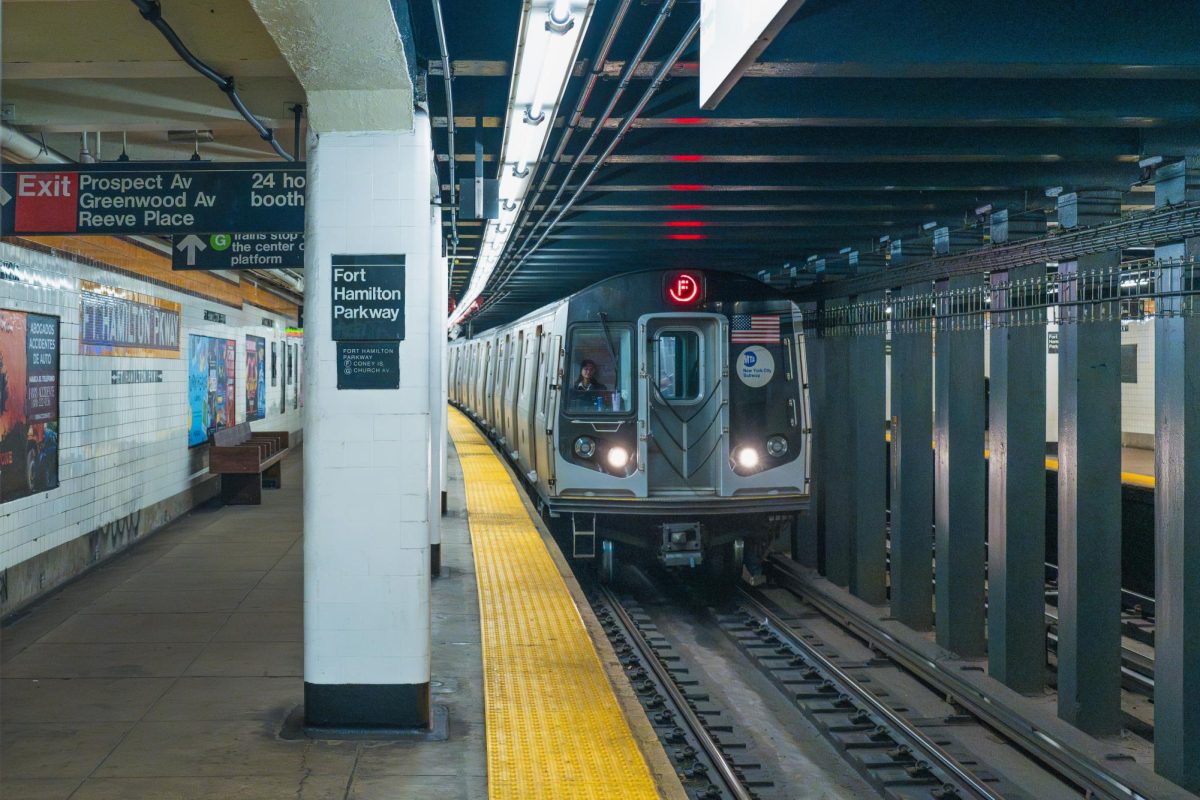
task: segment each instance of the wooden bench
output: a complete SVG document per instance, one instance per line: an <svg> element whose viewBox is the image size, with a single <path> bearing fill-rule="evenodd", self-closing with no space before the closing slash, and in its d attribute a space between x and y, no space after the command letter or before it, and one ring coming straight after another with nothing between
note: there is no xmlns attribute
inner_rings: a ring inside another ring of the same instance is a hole
<svg viewBox="0 0 1200 800"><path fill-rule="evenodd" d="M211 473L221 475L221 497L226 504L261 504L263 488L281 488L281 463L289 448L289 436L287 432L251 431L249 423L240 423L234 426L218 429L213 432L209 452L209 468Z"/></svg>

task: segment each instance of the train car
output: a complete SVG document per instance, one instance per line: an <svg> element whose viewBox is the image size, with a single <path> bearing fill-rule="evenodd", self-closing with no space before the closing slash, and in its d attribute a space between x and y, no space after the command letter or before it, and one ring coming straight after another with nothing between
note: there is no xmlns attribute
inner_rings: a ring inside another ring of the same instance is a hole
<svg viewBox="0 0 1200 800"><path fill-rule="evenodd" d="M776 290L744 275L718 271L647 270L609 278L506 325L450 342L450 399L485 430L523 477L575 559L595 559L602 578L611 579L618 558L653 558L670 567L699 568L726 580L739 578L746 552L789 530L809 501L809 423L803 328L799 309Z"/></svg>

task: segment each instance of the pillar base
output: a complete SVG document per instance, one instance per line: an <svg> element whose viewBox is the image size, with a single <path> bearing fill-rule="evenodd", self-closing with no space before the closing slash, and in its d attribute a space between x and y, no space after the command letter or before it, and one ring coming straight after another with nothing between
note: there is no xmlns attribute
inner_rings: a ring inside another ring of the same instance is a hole
<svg viewBox="0 0 1200 800"><path fill-rule="evenodd" d="M340 731L359 732L383 729L395 730L410 729L429 730L431 723L430 686L428 682L419 684L316 684L304 682L304 725L306 729L321 729L336 733Z"/></svg>
<svg viewBox="0 0 1200 800"><path fill-rule="evenodd" d="M440 543L432 543L430 547L431 571L430 573L432 577L440 577L441 573L441 562Z"/></svg>

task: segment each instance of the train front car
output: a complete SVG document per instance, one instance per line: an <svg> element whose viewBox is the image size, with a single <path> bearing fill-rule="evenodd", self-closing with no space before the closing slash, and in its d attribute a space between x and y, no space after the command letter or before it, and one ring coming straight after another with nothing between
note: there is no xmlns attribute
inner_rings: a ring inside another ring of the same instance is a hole
<svg viewBox="0 0 1200 800"><path fill-rule="evenodd" d="M574 556L598 558L601 577L611 577L618 557L654 558L670 567L700 568L727 581L741 575L744 558L760 554L774 537L790 532L797 513L807 506L809 441L802 324L797 307L773 289L745 276L721 271L655 271L623 274L586 289L568 299L556 419L550 435L556 442L555 472L538 489L569 538Z"/></svg>

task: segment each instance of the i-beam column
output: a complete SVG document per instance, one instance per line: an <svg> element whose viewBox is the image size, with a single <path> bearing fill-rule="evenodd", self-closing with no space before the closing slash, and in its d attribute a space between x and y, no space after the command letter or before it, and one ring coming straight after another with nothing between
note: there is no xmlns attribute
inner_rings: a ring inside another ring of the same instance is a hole
<svg viewBox="0 0 1200 800"><path fill-rule="evenodd" d="M963 657L975 657L984 655L985 490L984 435L985 417L982 308L973 308L979 296L974 290L981 286L978 276L953 277L938 302L935 368L935 422L936 636L938 644Z"/></svg>
<svg viewBox="0 0 1200 800"><path fill-rule="evenodd" d="M855 388L850 367L850 341L847 326L839 325L828 331L824 343L824 362L826 385L821 410L826 429L822 476L826 479L825 498L825 576L836 585L849 586L851 580L852 546L854 531L854 497L856 482L853 471L856 448L852 398ZM844 322L846 301L829 303L828 310Z"/></svg>
<svg viewBox="0 0 1200 800"><path fill-rule="evenodd" d="M852 565L849 588L853 594L872 604L886 603L886 503L885 496L887 475L884 424L886 414L885 391L885 349L881 293L857 297L848 344L851 390L844 400L853 412L853 516Z"/></svg>
<svg viewBox="0 0 1200 800"><path fill-rule="evenodd" d="M1044 301L1045 265L1036 264L991 274L992 290L991 299L988 494L988 658L990 674L1014 690L1025 693L1041 692L1045 682L1045 530L1046 338Z"/></svg>
<svg viewBox="0 0 1200 800"><path fill-rule="evenodd" d="M1194 792L1200 792L1200 305L1195 297L1170 296L1172 292L1200 291L1197 269L1181 259L1200 258L1200 238L1157 248L1156 257L1177 260L1162 271L1155 317L1156 519L1156 564L1155 697L1155 768L1161 775Z"/></svg>
<svg viewBox="0 0 1200 800"><path fill-rule="evenodd" d="M932 626L933 566L932 557L933 453L932 449L933 377L931 283L907 288L893 295L891 377L892 418L890 456L891 486L891 556L890 560L891 616L915 630L927 630Z"/></svg>
<svg viewBox="0 0 1200 800"><path fill-rule="evenodd" d="M1093 255L1060 265L1059 396L1058 547L1058 716L1092 735L1114 734L1120 730L1121 450L1120 327L1119 304L1113 301L1087 302L1115 291L1120 251Z"/></svg>
<svg viewBox="0 0 1200 800"><path fill-rule="evenodd" d="M1118 293L1120 250L1086 256L1059 266L1060 320L1058 366L1059 413L1058 530L1058 594L1057 695L1059 717L1093 735L1110 735L1120 730L1121 451L1120 304L1112 299ZM1058 196L1058 218L1064 228L1097 225L1120 217L1120 192L1097 191Z"/></svg>

